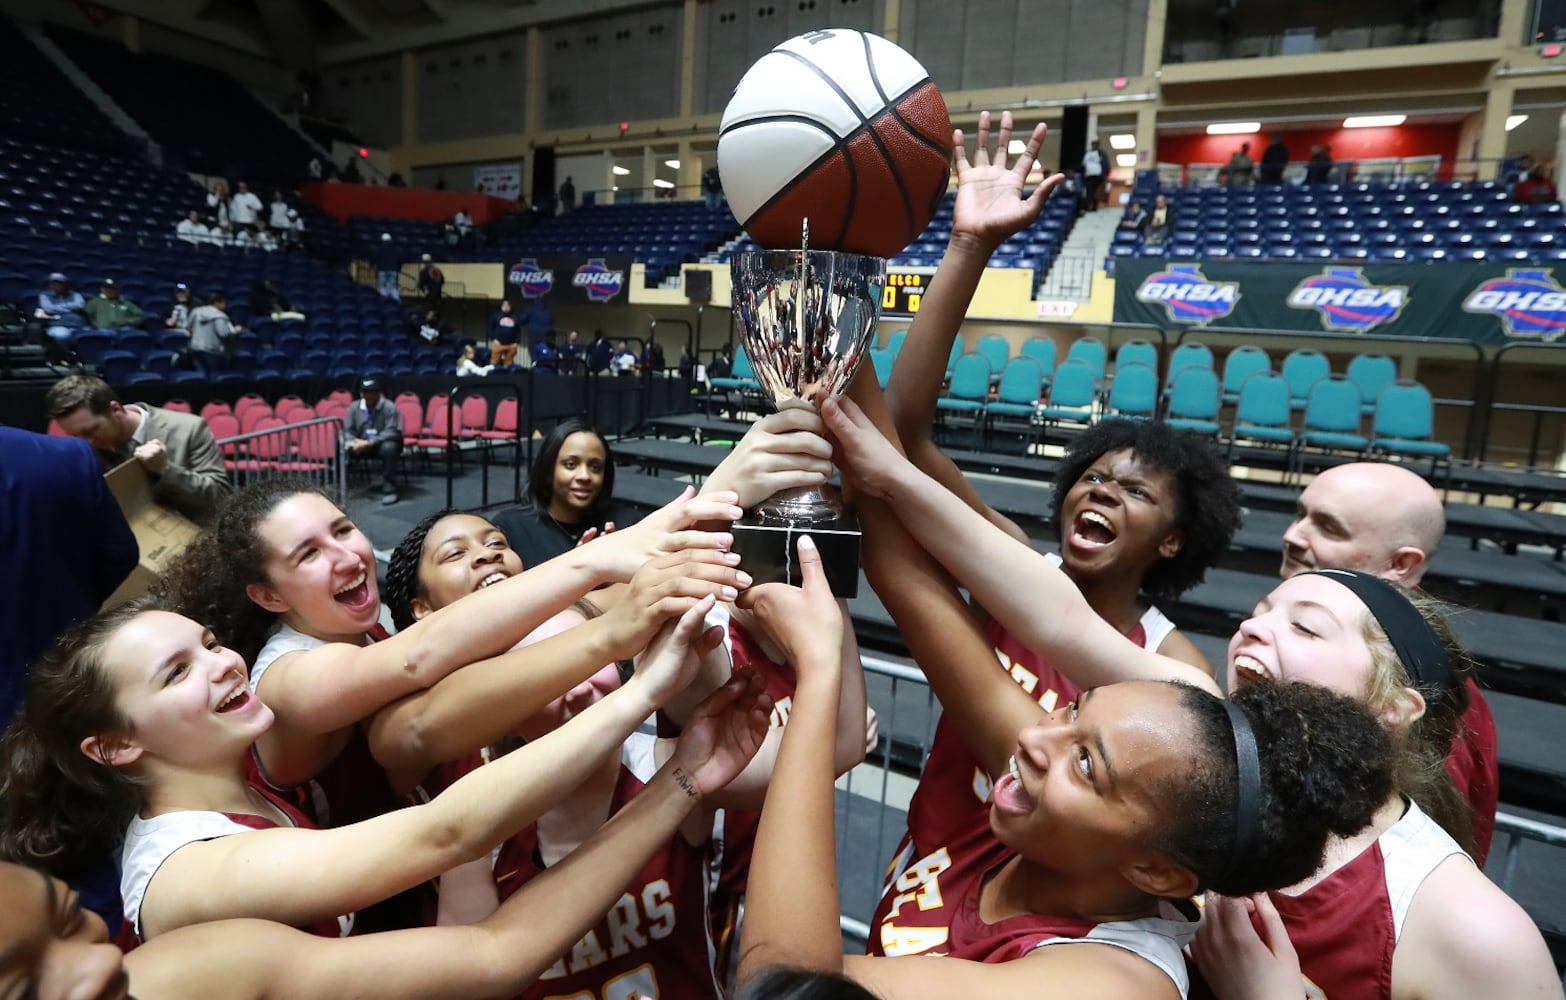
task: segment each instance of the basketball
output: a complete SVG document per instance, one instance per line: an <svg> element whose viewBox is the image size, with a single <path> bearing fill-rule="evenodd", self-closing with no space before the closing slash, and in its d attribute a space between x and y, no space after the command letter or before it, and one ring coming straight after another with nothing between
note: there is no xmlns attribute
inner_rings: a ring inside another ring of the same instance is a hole
<svg viewBox="0 0 1566 1000"><path fill-rule="evenodd" d="M759 245L776 250L800 247L803 223L808 217L810 248L894 257L926 228L947 189L952 151L952 126L941 94L922 66L906 51L882 37L853 30L816 30L786 41L761 58L740 80L722 118L717 157L724 192L737 219Z"/></svg>

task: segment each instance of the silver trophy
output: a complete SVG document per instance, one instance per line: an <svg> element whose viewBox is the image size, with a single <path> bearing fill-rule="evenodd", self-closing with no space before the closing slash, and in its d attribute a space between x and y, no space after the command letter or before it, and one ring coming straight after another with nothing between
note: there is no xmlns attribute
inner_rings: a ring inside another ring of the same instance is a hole
<svg viewBox="0 0 1566 1000"><path fill-rule="evenodd" d="M776 408L811 405L824 396L839 396L849 387L875 336L886 280L886 259L834 251L812 251L807 248L796 251L764 250L735 254L731 266L734 311L756 379ZM794 547L796 534L809 532L822 554L826 575L836 595L851 598L857 591L860 537L857 522L835 489L825 486L786 490L762 502L734 527L735 545L745 567L758 583L775 580L799 584Z"/></svg>

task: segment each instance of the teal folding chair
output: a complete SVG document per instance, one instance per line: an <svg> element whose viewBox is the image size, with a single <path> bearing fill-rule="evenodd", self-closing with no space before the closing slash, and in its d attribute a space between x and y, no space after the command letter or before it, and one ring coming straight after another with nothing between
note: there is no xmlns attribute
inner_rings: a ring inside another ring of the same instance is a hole
<svg viewBox="0 0 1566 1000"><path fill-rule="evenodd" d="M1361 399L1359 387L1346 375L1333 374L1316 382L1312 387L1307 398L1296 456L1298 468L1302 473L1305 463L1304 448L1318 449L1331 453L1347 452L1361 457L1369 448L1370 438L1361 432Z"/></svg>
<svg viewBox="0 0 1566 1000"><path fill-rule="evenodd" d="M999 381L996 399L988 403L985 412L985 447L989 447L997 420L1005 420L1009 427L1021 423L1025 439L1025 451L1031 447L1037 423L1043 377L1038 363L1029 357L1019 356L1008 361Z"/></svg>
<svg viewBox="0 0 1566 1000"><path fill-rule="evenodd" d="M1243 345L1232 349L1225 359L1223 368L1221 400L1223 404L1232 406L1237 402L1240 388L1251 375L1259 371L1265 371L1271 368L1270 358L1263 348L1250 345Z"/></svg>
<svg viewBox="0 0 1566 1000"><path fill-rule="evenodd" d="M1111 382L1107 406L1108 413L1116 417L1145 420L1151 419L1156 415L1158 400L1158 380L1156 371L1150 365L1139 363L1122 364L1117 360L1116 370Z"/></svg>
<svg viewBox="0 0 1566 1000"><path fill-rule="evenodd" d="M963 354L957 359L947 394L936 400L937 416L944 428L946 414L961 414L971 419L973 428L982 429L984 409L988 400L990 383L989 361L979 354Z"/></svg>
<svg viewBox="0 0 1566 1000"><path fill-rule="evenodd" d="M889 349L877 348L872 348L870 352L870 358L879 384L883 389L887 386L891 373L894 361L894 357Z"/></svg>
<svg viewBox="0 0 1566 1000"><path fill-rule="evenodd" d="M1389 356L1377 354L1360 354L1351 359L1347 367L1347 377L1358 386L1361 398L1361 413L1368 416L1374 414L1377 400L1382 390L1397 380L1397 365Z"/></svg>
<svg viewBox="0 0 1566 1000"><path fill-rule="evenodd" d="M1311 385L1330 374L1330 362L1324 355L1313 349L1301 348L1290 352L1284 360L1281 372L1289 387L1291 410L1303 410Z"/></svg>
<svg viewBox="0 0 1566 1000"><path fill-rule="evenodd" d="M992 386L998 382L1010 357L1010 344L1004 336L996 335L986 335L979 340L976 346L976 352L988 360L991 370L991 380Z"/></svg>
<svg viewBox="0 0 1566 1000"><path fill-rule="evenodd" d="M1117 370L1124 365L1135 364L1141 364L1156 370L1158 366L1158 348L1148 340L1134 339L1122 344L1115 352L1115 365Z"/></svg>
<svg viewBox="0 0 1566 1000"><path fill-rule="evenodd" d="M1280 447L1283 452L1282 468L1288 471L1292 466L1295 435L1290 423L1291 417L1289 384L1279 373L1268 371L1253 374L1241 388L1228 448L1229 462L1233 465L1235 448L1242 442L1259 444L1265 447Z"/></svg>
<svg viewBox="0 0 1566 1000"><path fill-rule="evenodd" d="M1410 380L1397 380L1383 389L1377 400L1372 432L1371 450L1383 454L1430 458L1433 472L1439 462L1450 459L1450 446L1433 439L1433 400L1428 390L1420 383Z"/></svg>
<svg viewBox="0 0 1566 1000"><path fill-rule="evenodd" d="M1069 358L1056 369L1046 404L1040 409L1040 417L1046 427L1073 424L1085 427L1093 421L1093 409L1097 396L1097 377L1092 366L1085 360Z"/></svg>
<svg viewBox="0 0 1566 1000"><path fill-rule="evenodd" d="M1176 376L1170 390L1166 423L1173 427L1216 437L1219 432L1220 384L1214 369L1190 364Z"/></svg>

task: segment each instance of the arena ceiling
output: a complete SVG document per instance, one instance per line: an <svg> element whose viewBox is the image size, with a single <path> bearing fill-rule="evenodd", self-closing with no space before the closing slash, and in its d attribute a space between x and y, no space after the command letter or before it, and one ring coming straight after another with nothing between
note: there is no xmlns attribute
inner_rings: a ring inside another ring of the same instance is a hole
<svg viewBox="0 0 1566 1000"><path fill-rule="evenodd" d="M149 21L276 60L288 68L317 68L400 51L635 8L653 6L657 0L116 0L105 5Z"/></svg>

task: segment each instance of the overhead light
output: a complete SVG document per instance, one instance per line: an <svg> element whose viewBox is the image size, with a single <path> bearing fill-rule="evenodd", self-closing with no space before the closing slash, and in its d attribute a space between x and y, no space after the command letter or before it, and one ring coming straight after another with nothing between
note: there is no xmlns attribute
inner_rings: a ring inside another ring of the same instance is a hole
<svg viewBox="0 0 1566 1000"><path fill-rule="evenodd" d="M1528 120L1529 116L1526 114L1515 114L1507 117L1505 124L1506 131L1510 132Z"/></svg>
<svg viewBox="0 0 1566 1000"><path fill-rule="evenodd" d="M1020 155L1026 151L1026 144L1023 140L1013 139L1008 143L1008 154L1013 155Z"/></svg>
<svg viewBox="0 0 1566 1000"><path fill-rule="evenodd" d="M1207 135L1231 135L1250 134L1259 132L1261 128L1260 122L1230 122L1209 124L1206 128Z"/></svg>
<svg viewBox="0 0 1566 1000"><path fill-rule="evenodd" d="M1403 124L1406 120L1406 114L1389 114L1385 115L1375 115L1353 116L1346 118L1343 123L1344 128L1394 127Z"/></svg>
<svg viewBox="0 0 1566 1000"><path fill-rule="evenodd" d="M1131 168L1136 166L1137 162L1137 155L1134 153L1121 153L1116 155L1115 160L1117 166L1124 168Z"/></svg>
<svg viewBox="0 0 1566 1000"><path fill-rule="evenodd" d="M625 176L629 175L631 171L627 168L616 164L613 168L613 173L617 176Z"/></svg>
<svg viewBox="0 0 1566 1000"><path fill-rule="evenodd" d="M1135 148L1136 144L1136 139L1134 134L1130 133L1119 133L1110 135L1109 140L1111 147L1116 150L1130 150Z"/></svg>
<svg viewBox="0 0 1566 1000"><path fill-rule="evenodd" d="M664 165L672 169L678 170L681 166L681 161L678 159L669 159L664 161Z"/></svg>
<svg viewBox="0 0 1566 1000"><path fill-rule="evenodd" d="M618 185L614 185L611 189L613 192L617 192L619 190L619 186Z"/></svg>
<svg viewBox="0 0 1566 1000"><path fill-rule="evenodd" d="M657 188L671 189L675 187L674 182L663 179L655 179L653 182L653 186Z"/></svg>

